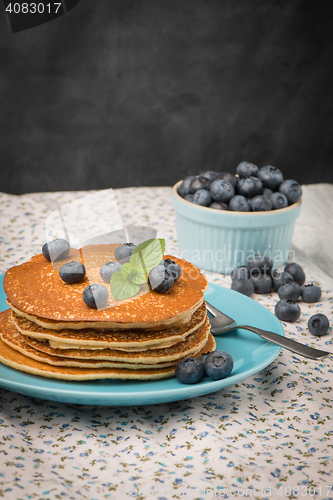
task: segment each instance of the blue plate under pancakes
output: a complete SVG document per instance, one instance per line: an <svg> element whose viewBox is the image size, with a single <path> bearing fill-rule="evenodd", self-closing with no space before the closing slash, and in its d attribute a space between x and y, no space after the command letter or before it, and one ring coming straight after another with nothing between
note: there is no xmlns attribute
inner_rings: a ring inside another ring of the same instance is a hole
<svg viewBox="0 0 333 500"><path fill-rule="evenodd" d="M225 379L217 381L204 377L199 383L192 385L181 384L175 377L154 381L131 381L111 380L72 382L31 375L8 367L0 363L0 387L19 393L49 400L74 404L109 406L127 406L157 404L183 400L215 392L243 380L268 366L279 354L282 348L272 343L264 340L254 333L241 329L237 329L216 337L217 349L226 351L233 357L234 367L231 375ZM234 291L215 284L210 284L205 294L207 301L235 320L239 324L251 324L260 328L272 331L284 336L284 332L281 323L268 309L252 299ZM0 311L7 308L2 275L0 285Z"/></svg>

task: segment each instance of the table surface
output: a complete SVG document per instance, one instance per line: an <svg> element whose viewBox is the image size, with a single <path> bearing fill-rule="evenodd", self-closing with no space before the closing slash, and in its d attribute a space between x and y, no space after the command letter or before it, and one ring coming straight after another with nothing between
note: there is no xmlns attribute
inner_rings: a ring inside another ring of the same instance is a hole
<svg viewBox="0 0 333 500"><path fill-rule="evenodd" d="M0 496L15 499L39 498L43 500L59 498L99 500L109 498L130 498L168 500L172 498L204 499L213 498L333 498L333 413L332 409L333 357L317 362L296 356L283 349L274 362L265 369L241 382L212 394L180 402L146 406L120 407L85 407L37 399L0 389ZM322 298L318 304L300 303L302 314L296 323L283 323L286 336L318 348L333 351L332 327L326 336L319 338L312 336L307 327L309 317L318 312L326 314L333 326L333 275L332 242L333 186L320 184L303 187L303 209L295 228L292 248L296 261L304 267L308 282L315 282L322 287ZM58 193L36 193L17 196L0 193L0 273L40 252L44 240L44 222L48 214L64 204L89 192L62 192ZM171 202L171 187L114 189L120 215L124 226L145 225L156 229L159 237L166 238L166 253L178 254L174 214ZM273 311L279 296L274 293L266 295L253 295L253 299ZM206 272L208 281L230 287L230 277Z"/></svg>

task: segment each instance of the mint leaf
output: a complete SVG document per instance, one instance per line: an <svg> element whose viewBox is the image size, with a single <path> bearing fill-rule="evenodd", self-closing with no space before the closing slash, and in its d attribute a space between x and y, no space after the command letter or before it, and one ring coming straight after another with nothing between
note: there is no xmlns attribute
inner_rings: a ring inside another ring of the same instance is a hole
<svg viewBox="0 0 333 500"><path fill-rule="evenodd" d="M122 300L133 297L135 295L139 292L140 288L139 284L136 284L124 277L121 271L116 271L111 278L110 285L110 289L112 294L116 300Z"/></svg>
<svg viewBox="0 0 333 500"><path fill-rule="evenodd" d="M165 247L165 239L150 239L138 245L134 250L130 258L129 264L133 267L131 268L138 270L141 275L148 274L150 270L161 262L164 253Z"/></svg>

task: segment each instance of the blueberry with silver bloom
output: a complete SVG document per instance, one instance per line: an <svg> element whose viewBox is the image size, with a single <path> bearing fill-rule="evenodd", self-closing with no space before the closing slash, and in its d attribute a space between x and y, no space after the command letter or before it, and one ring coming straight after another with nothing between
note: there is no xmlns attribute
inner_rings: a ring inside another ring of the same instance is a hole
<svg viewBox="0 0 333 500"><path fill-rule="evenodd" d="M83 292L83 299L86 305L91 308L100 308L105 306L107 302L109 295L107 289L103 285L97 284L92 284L87 286Z"/></svg>
<svg viewBox="0 0 333 500"><path fill-rule="evenodd" d="M128 242L121 245L116 248L115 252L115 256L116 260L122 264L125 263L129 262L130 258L131 255L136 247L137 246L132 243Z"/></svg>
<svg viewBox="0 0 333 500"><path fill-rule="evenodd" d="M114 273L121 270L121 266L119 262L109 261L102 266L100 270L100 276L104 282L109 283L110 283L111 278Z"/></svg>
<svg viewBox="0 0 333 500"><path fill-rule="evenodd" d="M309 318L308 322L308 326L309 330L313 335L317 336L321 336L325 335L328 331L330 327L329 321L326 315L325 315L321 313L317 313Z"/></svg>
<svg viewBox="0 0 333 500"><path fill-rule="evenodd" d="M165 259L163 261L164 266L171 272L174 281L178 280L181 275L182 271L181 267L174 261L169 258Z"/></svg>
<svg viewBox="0 0 333 500"><path fill-rule="evenodd" d="M222 202L224 203L228 203L231 198L235 195L235 191L234 188L231 183L225 180L221 179L217 179L212 182L212 183L210 187L210 192L214 201Z"/></svg>
<svg viewBox="0 0 333 500"><path fill-rule="evenodd" d="M289 263L285 266L284 271L287 272L293 276L294 280L295 281L301 286L304 284L306 279L305 274L302 268L299 264L295 263Z"/></svg>
<svg viewBox="0 0 333 500"><path fill-rule="evenodd" d="M190 194L189 188L190 190L190 185L192 181L195 177L194 175L190 175L190 176L185 177L182 182L178 189L178 193L181 197L185 198L186 196Z"/></svg>
<svg viewBox="0 0 333 500"><path fill-rule="evenodd" d="M193 194L194 193L200 189L204 189L208 190L211 184L211 182L208 178L201 176L197 176L191 181L189 189L189 194Z"/></svg>
<svg viewBox="0 0 333 500"><path fill-rule="evenodd" d="M254 288L254 293L261 294L267 294L271 292L273 285L271 276L267 274L259 274L257 275L253 275L251 278Z"/></svg>
<svg viewBox="0 0 333 500"><path fill-rule="evenodd" d="M85 276L86 272L84 265L80 262L72 261L66 263L60 268L59 273L61 279L65 282L69 284L72 284L77 283L82 280Z"/></svg>
<svg viewBox="0 0 333 500"><path fill-rule="evenodd" d="M241 178L240 178L237 185L237 193L246 197L247 198L252 198L262 193L262 189L263 189L261 181L256 177L252 176Z"/></svg>
<svg viewBox="0 0 333 500"><path fill-rule="evenodd" d="M42 248L42 253L45 258L50 261L56 261L64 259L69 255L70 249L70 245L68 241L62 238L58 238L45 243Z"/></svg>
<svg viewBox="0 0 333 500"><path fill-rule="evenodd" d="M301 314L301 310L298 304L294 301L286 300L282 299L277 302L275 309L275 314L279 320L289 322L293 322L298 320Z"/></svg>
<svg viewBox="0 0 333 500"><path fill-rule="evenodd" d="M276 269L271 272L271 274L273 281L273 286L275 291L277 292L280 286L284 284L293 282L294 280L293 276L289 273L285 271L277 270Z"/></svg>
<svg viewBox="0 0 333 500"><path fill-rule="evenodd" d="M170 290L174 283L174 279L172 273L163 265L159 264L150 270L148 277L149 284L154 291L158 293L164 293Z"/></svg>
<svg viewBox="0 0 333 500"><path fill-rule="evenodd" d="M238 178L235 175L228 172L222 172L218 174L217 179L220 179L225 180L231 183L235 190L238 182Z"/></svg>
<svg viewBox="0 0 333 500"><path fill-rule="evenodd" d="M206 189L198 189L192 196L192 203L202 206L208 207L213 202L212 197L210 192Z"/></svg>
<svg viewBox="0 0 333 500"><path fill-rule="evenodd" d="M273 193L273 191L269 188L265 188L264 186L262 193L264 196L271 197L271 196Z"/></svg>
<svg viewBox="0 0 333 500"><path fill-rule="evenodd" d="M272 209L274 210L284 208L288 206L288 201L286 197L283 193L278 192L274 192L270 197L270 200L272 204Z"/></svg>
<svg viewBox="0 0 333 500"><path fill-rule="evenodd" d="M239 164L236 168L236 173L242 178L253 176L257 176L259 169L255 164L248 162L244 161Z"/></svg>
<svg viewBox="0 0 333 500"><path fill-rule="evenodd" d="M274 191L278 189L280 185L283 181L283 175L281 171L277 168L273 166L269 165L263 167L258 171L257 176L262 182L263 186L269 188Z"/></svg>
<svg viewBox="0 0 333 500"><path fill-rule="evenodd" d="M280 299L290 300L295 301L297 301L301 295L301 288L299 284L294 281L290 282L292 283L287 283L280 286L278 290L278 295Z"/></svg>
<svg viewBox="0 0 333 500"><path fill-rule="evenodd" d="M214 171L208 170L203 172L199 175L206 178L212 182L214 180L218 177L219 173Z"/></svg>
<svg viewBox="0 0 333 500"><path fill-rule="evenodd" d="M177 363L175 370L175 375L179 382L186 384L192 384L196 383L203 377L205 373L204 364L202 360L203 359L191 357L184 359Z"/></svg>
<svg viewBox="0 0 333 500"><path fill-rule="evenodd" d="M285 195L288 201L289 205L290 205L296 202L301 198L302 194L302 189L300 185L297 181L289 179L284 181L283 181L279 187L279 191Z"/></svg>
<svg viewBox="0 0 333 500"><path fill-rule="evenodd" d="M248 256L246 265L249 273L249 276L253 276L253 275L265 273L269 275L273 266L273 262L271 258L264 255L259 254L257 255Z"/></svg>
<svg viewBox="0 0 333 500"><path fill-rule="evenodd" d="M242 295L251 296L254 292L254 286L251 280L249 279L238 278L234 278L232 281L231 285L231 289L238 292L244 294Z"/></svg>
<svg viewBox="0 0 333 500"><path fill-rule="evenodd" d="M320 287L316 285L311 283L312 284L303 285L301 292L301 296L304 302L310 303L314 303L319 301L321 297L322 293L321 289Z"/></svg>
<svg viewBox="0 0 333 500"><path fill-rule="evenodd" d="M244 196L240 195L236 195L230 200L229 205L230 210L234 211L249 212L251 211L251 207L249 201Z"/></svg>
<svg viewBox="0 0 333 500"><path fill-rule="evenodd" d="M221 202L213 202L210 206L209 204L209 208L211 208L219 210L229 210L229 206L225 203Z"/></svg>
<svg viewBox="0 0 333 500"><path fill-rule="evenodd" d="M272 210L272 204L271 199L267 197L262 195L258 195L249 200L249 203L253 211L257 212L258 211L268 211Z"/></svg>
<svg viewBox="0 0 333 500"><path fill-rule="evenodd" d="M204 369L207 375L214 380L220 380L225 378L229 376L233 369L234 364L233 359L228 353L221 350L215 350L207 355L204 361Z"/></svg>
<svg viewBox="0 0 333 500"><path fill-rule="evenodd" d="M246 266L238 266L238 267L233 269L230 275L231 279L231 280L238 279L248 279L248 270Z"/></svg>

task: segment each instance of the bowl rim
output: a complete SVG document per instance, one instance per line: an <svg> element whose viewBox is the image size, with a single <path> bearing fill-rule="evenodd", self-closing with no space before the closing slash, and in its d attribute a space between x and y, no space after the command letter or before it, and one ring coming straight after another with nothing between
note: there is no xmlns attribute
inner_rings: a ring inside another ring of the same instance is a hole
<svg viewBox="0 0 333 500"><path fill-rule="evenodd" d="M237 216L242 215L247 216L262 216L263 214L267 215L272 214L284 213L295 209L302 204L302 197L296 202L289 206L284 208L266 211L258 211L252 212L254 211L247 212L227 210L217 210L213 208L198 205L186 200L178 194L178 189L183 180L179 180L172 188L172 193L175 198L179 201L190 207L205 210L210 212L214 210L214 213L220 213L224 216Z"/></svg>

